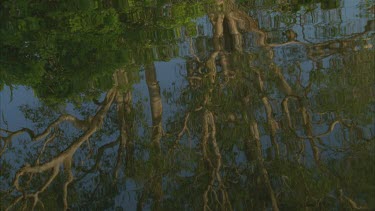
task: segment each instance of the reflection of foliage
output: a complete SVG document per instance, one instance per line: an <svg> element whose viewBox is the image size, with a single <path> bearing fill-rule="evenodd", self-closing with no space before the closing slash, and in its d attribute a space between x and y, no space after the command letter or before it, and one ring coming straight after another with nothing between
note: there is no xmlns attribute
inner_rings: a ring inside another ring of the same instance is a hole
<svg viewBox="0 0 375 211"><path fill-rule="evenodd" d="M183 85L177 96L170 94L179 109L167 121L167 130L163 131L162 117L163 105L155 68L151 63L156 59L169 59L168 49L176 50L169 41L181 36L173 34L176 27L190 23L191 17L201 13L201 4L191 6L197 11L188 12L191 5L181 2L162 5L165 16L155 12L160 5L152 1L143 2L148 6L143 7L134 1L111 1L103 4L80 1L72 6L56 3L59 9L71 8L69 13L55 13L60 20L70 20L56 26L62 33L52 35L54 45L48 53L33 53L47 49L35 41L33 49L13 43L4 44L19 50L13 62L19 59L25 62L24 66L40 62L38 80L21 79L3 65L0 73L5 76L4 82L31 85L47 102L70 98L78 104L83 100L77 93L87 93L87 99L100 98L101 90L108 90L103 101L93 99L98 106L82 106L79 110L82 118L65 114L53 116L46 124L44 113L47 109L37 115L30 109L24 108L25 115L46 130L35 131L25 128L15 131L1 130L1 155L13 152L8 147L21 132L27 134L39 145L30 150L29 164L17 170L11 194L0 192L0 196L8 201L4 206L14 202L16 208L39 208L54 209L58 207L77 209L115 209L115 202L125 194L125 202L136 201L138 209L147 208L157 209L254 210L272 209L277 210L371 208L375 206L371 197L374 193L372 171L374 164L373 138L363 128L375 121L366 115L373 101L367 97L367 89L373 86L374 78L371 74L374 64L370 58L373 52L369 50L342 53L346 45L350 51L352 39L345 40L346 44L332 50L328 46L344 43L340 41L314 45L292 42L279 45L267 43L267 33L258 28L254 20L229 1L220 1L208 10L213 29L212 45L200 52L187 59L187 85ZM144 64L146 82L149 94L152 126L144 124L143 103L133 103L132 85L138 81L138 66ZM274 53L280 46L299 55L289 58L287 67L277 66L274 61ZM302 53L317 66L307 74L297 57ZM12 167L4 158L2 177L10 180ZM250 37L256 48L244 49L245 34ZM319 65L326 58L330 63L330 68L322 69ZM199 38L192 38L192 49L198 49ZM221 3L227 4L224 11L219 10ZM11 57L9 49L1 53ZM72 124L67 130L65 121ZM111 3L118 6L113 10ZM107 23L114 27L107 28Z"/></svg>
<svg viewBox="0 0 375 211"><path fill-rule="evenodd" d="M90 175L95 179L90 183L98 186L93 190L88 187L80 186L90 193L97 191L98 195L90 194L91 199L103 197L101 194L116 194L110 186L116 183L116 178L121 167L124 151L126 151L126 166L131 167L129 159L132 155L133 131L131 122L135 117L132 111L131 96L131 90L125 88L127 83L131 83L135 81L129 81L129 73L119 70L114 75L115 84L95 110L91 111L83 111L83 119L67 114L62 114L49 124L44 126L40 132L25 128L15 131L1 130L2 145L0 156L4 158L2 153L14 150L8 147L20 134L27 134L36 148L30 147L30 143L25 142L25 149L27 149L28 163L16 172L14 183L14 187L6 187L11 191L3 196L8 202L1 205L10 208L42 208L54 209L58 207L67 209L69 203L80 202L87 197L71 187L68 195L68 186L72 186L73 176L78 178ZM27 117L36 122L43 118L38 112L28 108L24 108ZM113 205L112 197L107 200L99 200L92 206L107 208ZM109 160L105 150L113 148L119 145L117 159ZM122 130L118 138L114 141L109 143L102 139L115 133L114 126ZM110 172L110 177L95 176L97 170ZM92 160L96 163L88 169L90 163L83 165L82 160ZM111 118L111 113L114 103L117 108L117 114ZM95 148L99 151L97 157L92 157ZM2 172L1 177L11 178ZM49 190L58 193L50 195ZM95 140L94 145L91 147L91 140ZM16 195L22 191L25 195ZM8 172L15 171L9 167ZM106 158L102 160L104 154ZM95 147L102 144L99 148ZM100 164L105 163L104 167Z"/></svg>
<svg viewBox="0 0 375 211"><path fill-rule="evenodd" d="M1 86L13 84L18 84L32 87L40 98L49 103L55 103L67 99L77 99L78 93L93 87L97 89L108 89L112 83L105 83L110 80L114 70L121 67L134 68L134 63L139 66L145 63L150 63L154 58L166 60L170 58L169 48L174 48L172 44L182 36L174 34L181 31L180 27L187 25L190 30L193 18L202 15L203 3L188 4L184 3L167 4L174 13L161 16L156 12L166 5L160 3L155 9L142 6L137 4L132 6L126 11L96 1L92 1L35 3L27 1L6 1L1 4L0 56L1 54L0 65ZM193 10L188 10L187 6L197 8ZM152 28L146 22L154 23ZM135 10L138 16L134 16ZM135 24L143 21L143 24ZM176 55L176 49L172 55Z"/></svg>
<svg viewBox="0 0 375 211"><path fill-rule="evenodd" d="M239 4L240 4L248 8L251 8L255 6L261 6L269 8L277 6L277 10L280 10L284 12L294 12L298 11L301 7L309 7L309 6L318 4L321 8L325 10L338 8L340 5L340 1L338 0L328 0L330 1L322 0L298 0L284 1L282 0L276 1L280 3L276 4L275 5L275 0L267 0L259 2L260 1L250 0L238 0Z"/></svg>
<svg viewBox="0 0 375 211"><path fill-rule="evenodd" d="M375 92L373 85L375 82L375 78L373 71L375 68L375 63L373 59L373 52L366 50L364 50L357 53L345 56L342 60L342 68L338 71L334 69L329 69L326 73L312 72L313 81L314 79L319 87L324 87L319 89L319 93L316 97L317 102L317 109L323 111L336 111L339 113L343 112L348 118L358 121L365 121L363 123L371 123L374 121L374 117L366 114L374 112L371 108L375 102L374 100Z"/></svg>
<svg viewBox="0 0 375 211"><path fill-rule="evenodd" d="M71 97L73 92L79 92L88 88L88 85L99 78L110 77L114 69L119 67L123 63L125 50L121 50L121 43L117 42L121 31L121 26L116 13L113 9L99 9L90 7L66 12L65 4L44 6L25 2L23 10L16 2L4 2L2 10L5 20L1 22L1 64L0 69L2 77L1 83L12 84L20 84L33 87L41 98L46 98L52 94L60 100L66 97Z"/></svg>
<svg viewBox="0 0 375 211"><path fill-rule="evenodd" d="M370 75L373 68L373 61L368 59L366 54L351 53L355 60L347 60L345 55L335 52L334 55L344 60L342 73L332 69L317 79L313 74L321 70L312 71L311 78L302 75L302 68L298 62L289 65L287 70L267 64L273 59L266 42L262 42L262 32L254 30L261 37L254 42L265 45L265 57L260 50L247 56L240 45L241 40L235 37L234 26L230 24L230 16L224 12L224 21L213 15L212 21L213 27L218 33L214 35L214 50L207 59L188 62L187 79L190 85L181 92L185 94L177 101L184 106L185 115L175 116L183 127L177 138L193 138L194 144L204 148L204 136L198 136L206 128L202 118L207 111L215 113L215 125L218 129L215 138L220 147L221 159L227 166L234 149L245 152L249 161L256 160L256 171L263 172L253 176L264 185L260 187L253 183L247 189L258 190L256 197L245 194L239 200L243 203L248 199L258 198L255 204L249 203L245 208L260 209L271 206L270 202L276 194L280 209L303 209L310 207L324 209L342 207L360 208L363 201L360 197L348 192L347 186L335 175L331 175L333 170L324 155L337 149L327 136L336 136L339 140L358 135L363 142L361 130L352 121L367 125L375 120L365 118L374 99L366 97L366 90L374 84L372 76L366 78L366 83L362 83L360 77ZM336 96L339 91L343 96L356 89L361 100L353 110L351 103L347 107L334 102L321 102ZM223 52L223 47L218 45L215 39L232 32L231 36L227 41L238 44L236 51L228 53ZM246 185L240 183L238 179L240 185L226 183L229 190L233 188L236 193L230 194L233 203L239 190ZM259 153L257 139L261 135L263 153ZM231 31L222 32L220 24L228 24ZM316 46L307 46L307 51L313 52L315 48L319 48L320 43ZM342 136L335 126L339 124L345 135ZM308 167L312 157L317 167ZM337 78L344 82L336 88ZM201 193L205 192L204 185L201 190L195 189ZM318 57L326 58L326 55L319 53ZM351 75L360 72L357 79ZM313 58L314 62L320 62L320 58ZM266 162L259 161L264 155ZM220 174L228 176L223 169ZM264 145L271 140L271 146ZM217 198L219 204L225 202ZM245 140L245 149L241 146ZM272 205L273 209L278 209L277 206ZM254 55L258 57L252 62ZM339 67L331 65L335 70ZM349 81L352 86L345 85ZM220 183L216 183L216 187L220 187ZM201 174L193 171L196 176ZM366 65L365 69L359 63ZM366 165L373 166L368 161ZM266 184L271 182L271 188ZM370 197L370 191L365 195ZM215 202L215 196L210 199ZM369 57L374 54L371 50ZM330 106L338 105L334 109ZM252 177L247 177L247 182ZM306 145L305 139L310 145ZM236 168L241 169L240 164ZM218 208L211 204L212 208ZM362 63L363 58L366 62Z"/></svg>

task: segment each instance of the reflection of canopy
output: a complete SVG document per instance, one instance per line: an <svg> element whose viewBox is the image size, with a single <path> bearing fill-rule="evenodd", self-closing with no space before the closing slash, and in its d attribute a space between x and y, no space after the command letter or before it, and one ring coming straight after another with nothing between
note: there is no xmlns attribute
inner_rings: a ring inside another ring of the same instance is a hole
<svg viewBox="0 0 375 211"><path fill-rule="evenodd" d="M348 38L312 44L290 39L288 43L276 44L268 42L268 33L258 27L258 23L236 5L233 0L217 1L207 9L213 30L212 45L203 50L210 53L206 56L196 51L200 37L191 38L190 47L191 56L186 62L188 86L181 86L181 95L167 101L168 91L161 93L152 56L139 49L139 55L128 60L133 64L143 63L149 99L151 125L145 127L144 104L137 104L134 99L143 99L132 91L136 78L126 65L111 72L111 85L101 103L97 102L90 114L81 119L74 115L64 114L51 123L40 133L28 128L12 131L1 129L1 156L12 153L11 142L17 141L16 136L26 133L34 143L40 143L41 150L36 150L30 163L17 170L9 194L0 193L6 199L12 199L7 208L52 208L44 199L57 183L62 190L64 210L68 209L71 203L80 206L79 198L91 202L85 206L97 208L95 203L104 198L103 206L111 207L124 186L139 184L140 190L128 191L137 202L138 209L150 206L154 209L202 209L206 210L281 209L303 209L310 206L316 208L365 208L359 202L365 201L370 208L371 190L355 189L352 184L346 184L345 178L355 175L359 181L372 182L366 174L360 175L350 163L355 161L367 170L373 165L370 147L374 143L365 134L365 125L373 123L374 119L367 120L360 115L366 115L372 100L360 91L372 86L375 79L371 75L375 64L364 51L355 52L353 48L358 40L367 35L365 31ZM312 60L314 75L304 78L300 57L292 57L286 66L279 65L275 60L278 49L291 47L298 54L305 54L304 60ZM332 55L342 58L344 66L340 73L327 72L320 75L322 59ZM337 106L332 102L325 106L322 96L337 96L351 92L352 105L360 111L349 110L342 105ZM168 119L163 119L163 106L168 103L178 105L178 111ZM341 153L335 164L330 164L328 153ZM135 11L130 14L136 19L147 13ZM349 176L344 175L336 176L337 169L345 169ZM369 80L360 80L361 84L351 82L368 74ZM73 133L64 123L68 123L80 132ZM153 35L140 27L139 34ZM144 20L144 25L152 22L153 18ZM58 63L52 60L50 65L56 68ZM252 42L251 48L247 49L248 39ZM62 165L64 178L59 178ZM150 8L146 9L154 14L158 14ZM145 58L136 60L142 54ZM342 85L343 89L333 90ZM185 10L189 5L183 4ZM330 141L333 136L339 137Z"/></svg>

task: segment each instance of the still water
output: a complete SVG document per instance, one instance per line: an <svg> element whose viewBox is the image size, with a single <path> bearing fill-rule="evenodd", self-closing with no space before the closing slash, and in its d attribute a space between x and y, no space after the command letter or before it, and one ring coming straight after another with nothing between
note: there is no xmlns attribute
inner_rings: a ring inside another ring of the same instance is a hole
<svg viewBox="0 0 375 211"><path fill-rule="evenodd" d="M370 0L215 0L205 1L161 0L47 1L19 1L3 0L0 9L0 210L340 210L375 209L375 71L375 4Z"/></svg>

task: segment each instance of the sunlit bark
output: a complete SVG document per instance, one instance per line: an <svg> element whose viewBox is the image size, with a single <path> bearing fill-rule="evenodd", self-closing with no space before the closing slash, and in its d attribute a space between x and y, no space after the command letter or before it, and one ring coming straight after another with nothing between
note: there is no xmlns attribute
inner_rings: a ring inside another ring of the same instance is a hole
<svg viewBox="0 0 375 211"><path fill-rule="evenodd" d="M145 68L146 82L148 87L150 103L152 120L152 142L156 147L160 148L160 140L162 136L163 131L162 126L162 111L163 113L162 105L162 101L160 91L160 87L156 77L156 71L154 65L152 64L153 65L149 65Z"/></svg>
<svg viewBox="0 0 375 211"><path fill-rule="evenodd" d="M15 132L6 131L10 134L7 138L14 138L14 136L24 132L28 133L33 140L40 140L46 137L51 136L45 140L46 143L52 141L51 137L54 137L53 130L58 127L62 122L67 121L71 122L73 126L77 127L80 129L84 130L83 134L70 144L70 146L47 162L40 164L39 160L33 165L28 164L21 168L16 174L13 183L15 189L24 194L17 198L8 206L7 211L18 203L23 200L33 199L32 209L34 209L39 202L43 207L43 204L39 198L39 195L45 191L55 179L60 171L60 166L64 166L64 171L66 175L66 180L63 186L63 200L64 210L68 210L68 202L67 198L68 192L68 187L74 179L71 168L73 155L80 147L84 143L96 132L101 128L105 117L108 111L115 99L119 88L116 85L108 91L104 100L95 115L85 120L80 120L73 116L69 115L62 115L55 121L48 126L41 134L35 135L32 130L25 128ZM48 173L52 169L52 173L42 187L41 187L32 193L27 193L27 190L22 187L19 180L25 175L30 175L29 179L31 181L32 175L44 173ZM44 153L45 144L44 146L40 154Z"/></svg>
<svg viewBox="0 0 375 211"><path fill-rule="evenodd" d="M309 137L309 142L313 152L313 156L316 163L317 164L319 165L320 161L320 154L319 149L316 145L315 141L312 137L313 134L311 120L310 114L308 113L306 108L303 105L301 109L303 120L303 122L307 135L311 137L310 139Z"/></svg>
<svg viewBox="0 0 375 211"><path fill-rule="evenodd" d="M275 67L274 71L277 76L279 80L280 88L285 94L285 95L290 96L296 98L301 110L301 114L303 119L303 125L307 134L307 135L312 138L309 138L309 142L313 152L313 156L315 161L318 166L319 164L320 156L319 149L316 144L314 139L311 137L313 136L311 118L309 113L303 102L304 94L300 94L293 91L291 87L288 82L287 82L280 69ZM286 116L290 131L295 129L292 128L290 114L288 106L288 102L287 97L282 103L284 113ZM294 130L293 132L296 134Z"/></svg>
<svg viewBox="0 0 375 211"><path fill-rule="evenodd" d="M253 119L251 119L250 122L250 128L251 141L255 143L255 149L252 151L256 153L255 154L256 158L263 180L268 191L269 196L271 200L273 210L277 211L279 210L277 200L271 184L267 170L264 165L263 157L262 152L262 146L261 144L259 131L257 122Z"/></svg>
<svg viewBox="0 0 375 211"><path fill-rule="evenodd" d="M162 120L162 115L163 111L162 104L162 100L160 92L160 87L157 78L155 66L152 63L151 65L147 65L145 69L146 81L148 88L150 100L152 123L151 145L150 152L150 160L154 169L154 170L150 176L150 180L146 183L140 200L138 203L137 210L142 209L144 200L149 193L153 199L152 206L152 210L161 210L161 208L163 195L162 178L163 180L162 169L161 139L163 135Z"/></svg>
<svg viewBox="0 0 375 211"><path fill-rule="evenodd" d="M130 161L133 159L134 145L133 141L131 137L133 122L132 117L131 119L132 113L132 96L131 89L129 89L122 91L120 87L120 89L117 93L115 100L117 107L117 115L119 127L120 134L119 139L119 146L117 154L117 159L114 171L114 179L117 180L119 171L122 164L123 156L124 152L126 151L126 162L129 171L131 171L132 162ZM118 70L114 75L114 80L115 86L122 87L129 86L128 73L123 70Z"/></svg>
<svg viewBox="0 0 375 211"><path fill-rule="evenodd" d="M213 115L211 111L205 110L202 121L203 126L202 137L202 145L203 157L206 162L208 167L207 167L210 172L210 178L209 183L203 195L203 210L212 210L209 205L210 195L213 194L216 202L220 205L220 209L225 210L232 210L232 206L222 178L220 174L220 171L222 167L222 157L216 138L216 131L215 120ZM213 158L211 158L210 153L210 146L212 147L214 154ZM215 183L219 184L216 191Z"/></svg>
<svg viewBox="0 0 375 211"><path fill-rule="evenodd" d="M259 85L259 90L262 94L262 99L261 99L265 108L267 119L268 126L270 130L270 136L271 142L275 150L276 159L277 158L281 157L280 156L279 146L276 139L276 132L278 128L278 124L275 119L273 114L273 110L268 98L265 92L264 83L259 72L257 72L257 76Z"/></svg>
<svg viewBox="0 0 375 211"><path fill-rule="evenodd" d="M46 128L42 133L36 134L31 129L27 128L23 128L19 130L15 131L11 131L3 129L0 129L0 130L4 132L8 135L5 137L0 136L0 139L3 140L3 146L1 150L0 151L0 157L5 152L6 148L14 138L20 135L25 133L28 134L32 141L37 141L45 139L48 135L53 135L55 131L53 130L56 128L62 123L66 121L72 123L72 125L78 129L80 129L85 130L88 126L90 119L86 120L81 120L71 115L67 114L63 114Z"/></svg>

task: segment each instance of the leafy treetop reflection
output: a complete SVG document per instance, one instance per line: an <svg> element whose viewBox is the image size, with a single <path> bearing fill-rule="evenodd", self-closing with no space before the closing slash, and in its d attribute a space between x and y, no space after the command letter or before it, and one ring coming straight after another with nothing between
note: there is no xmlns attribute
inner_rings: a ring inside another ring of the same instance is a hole
<svg viewBox="0 0 375 211"><path fill-rule="evenodd" d="M174 31L179 30L183 26L189 27L193 18L203 15L203 2L188 3L180 2L169 4L162 2L149 2L148 6L130 1L57 1L45 2L23 1L6 1L1 4L1 20L0 40L1 58L0 65L1 85L26 85L32 87L40 98L51 103L69 98L76 98L77 94L93 87L106 90L111 84L111 76L115 69L126 66L128 71L132 69L138 70L140 64L150 63L156 58L169 59L169 54L163 55L163 49L177 49L173 45L178 37L174 36ZM158 12L163 8L163 13ZM153 54L156 49L157 55Z"/></svg>
<svg viewBox="0 0 375 211"><path fill-rule="evenodd" d="M72 36L74 46L62 45L56 49L54 59L61 57L61 77L45 63L40 81L47 83L45 76L54 72L49 80L56 83L66 77L65 88L72 87L69 80L81 71L92 71L88 66L99 69L88 83L66 95L60 96L45 90L40 86L28 82L5 71L8 83L30 85L39 93L47 93L47 99L70 97L85 90L89 85L106 92L104 100L95 104L93 109L81 118L68 114L59 115L52 123L47 122L41 133L25 128L15 131L1 130L2 141L1 156L12 152L11 143L17 141L16 136L26 132L39 148L31 152L29 163L17 170L7 165L6 172L17 171L13 176L2 175L9 183L7 192L1 192L4 203L1 208L38 208L53 209L57 207L98 209L113 208L117 197L128 182L136 185L136 190L126 190L134 200L138 210L149 207L155 210L183 209L212 210L264 210L270 208L274 210L309 209L350 209L375 208L373 197L374 140L373 135L368 133L367 127L375 121L370 114L374 101L367 93L373 94L374 70L373 50L364 48L362 39L369 35L369 30L346 39L337 39L323 43L309 44L298 42L293 31L286 32L288 42L280 44L269 43L267 33L259 27L255 20L230 0L217 0L208 5L206 11L213 29L207 49L198 47L201 37L191 39L191 57L186 59L188 84L179 86L181 94L170 100L178 105L179 110L163 122L163 103L153 60L157 59L150 49L156 46L170 45L166 39L153 39L151 31L170 24L172 28L190 22L182 18L159 18L155 8L163 8L164 14L177 8L188 8L185 3L160 4L156 2L147 3L148 7L142 7L129 0L124 7L121 2L105 2L101 6L88 4L84 7L116 14L118 18L119 30L104 33L96 38L111 38L116 44L109 49L104 46L96 51L103 56L114 55L108 60L103 57L85 57L97 46L89 36L81 42L73 35L90 31L81 21L75 22L75 32L66 32L66 36ZM151 123L149 128L141 123L145 121L142 107L138 107L130 88L138 74L131 69L136 69L143 64L150 101ZM275 51L284 48L305 56L314 65L307 77L301 60L295 57L286 65L278 65L275 61ZM30 53L10 61L42 62L41 55ZM75 63L61 54L66 47L83 57ZM105 86L94 83L98 76L112 78ZM26 45L16 47L18 53L30 50ZM63 122L71 123L71 129L64 128ZM324 59L330 62L329 68L324 68ZM125 34L131 27L130 38ZM75 13L82 18L86 13ZM141 48L134 48L138 43L142 43ZM359 42L362 49L355 51ZM7 48L12 46L10 37ZM36 45L34 49L45 49Z"/></svg>

